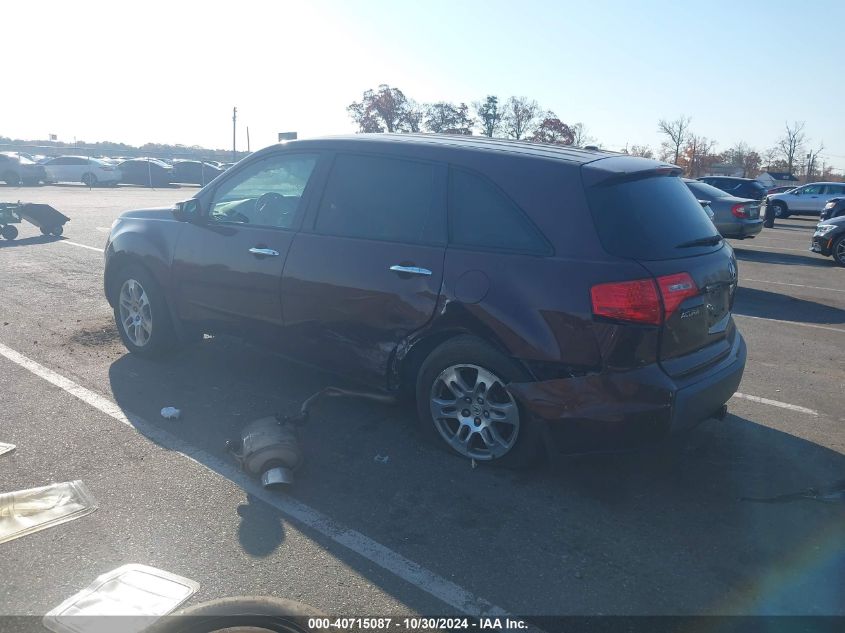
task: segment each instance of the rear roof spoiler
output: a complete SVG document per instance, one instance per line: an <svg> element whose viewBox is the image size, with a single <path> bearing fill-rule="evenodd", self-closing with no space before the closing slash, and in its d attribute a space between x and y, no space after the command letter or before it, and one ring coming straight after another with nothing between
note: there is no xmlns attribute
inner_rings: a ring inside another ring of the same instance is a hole
<svg viewBox="0 0 845 633"><path fill-rule="evenodd" d="M591 187L599 185L604 185L656 176L680 176L683 172L680 167L660 161L631 156L613 156L584 164L581 169L583 182L585 187Z"/></svg>

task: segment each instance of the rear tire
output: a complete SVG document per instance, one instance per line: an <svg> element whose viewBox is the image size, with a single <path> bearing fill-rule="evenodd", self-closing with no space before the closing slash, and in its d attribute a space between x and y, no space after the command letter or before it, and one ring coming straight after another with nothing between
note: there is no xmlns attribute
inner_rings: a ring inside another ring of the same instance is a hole
<svg viewBox="0 0 845 633"><path fill-rule="evenodd" d="M845 267L845 235L841 235L832 245L831 252L833 260L840 266Z"/></svg>
<svg viewBox="0 0 845 633"><path fill-rule="evenodd" d="M178 346L170 312L163 293L159 285L146 269L136 264L128 264L115 274L112 283L111 293L114 303L114 320L120 336L125 346L131 353L148 358L159 358L173 352Z"/></svg>
<svg viewBox="0 0 845 633"><path fill-rule="evenodd" d="M539 423L520 407L507 388L508 383L531 380L525 370L478 338L470 336L462 336L447 341L433 350L423 363L417 377L416 393L417 409L423 433L441 448L465 458L513 469L524 469L538 465L542 456Z"/></svg>
<svg viewBox="0 0 845 633"><path fill-rule="evenodd" d="M12 186L20 186L21 180L18 174L12 171L4 172L2 179L7 185Z"/></svg>
<svg viewBox="0 0 845 633"><path fill-rule="evenodd" d="M0 231L0 236L7 240L13 240L17 238L18 234L18 230L15 226L9 225L5 225Z"/></svg>
<svg viewBox="0 0 845 633"><path fill-rule="evenodd" d="M778 201L772 203L775 217L779 219L785 219L791 216L785 203Z"/></svg>

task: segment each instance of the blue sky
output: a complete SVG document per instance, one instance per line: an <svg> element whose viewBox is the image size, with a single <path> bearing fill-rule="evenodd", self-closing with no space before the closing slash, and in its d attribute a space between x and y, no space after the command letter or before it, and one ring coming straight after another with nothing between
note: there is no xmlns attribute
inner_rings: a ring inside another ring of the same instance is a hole
<svg viewBox="0 0 845 633"><path fill-rule="evenodd" d="M475 101L488 94L529 96L570 124L579 121L605 146L615 150L627 143L658 146L657 119L690 115L694 132L716 139L720 151L741 140L762 151L775 143L786 121L804 121L813 146L824 141L823 158L845 170L845 84L840 43L845 21L845 3L840 0L800 2L657 2L503 0L351 1L200 3L151 1L121 13L121 3L91 1L83 13L74 3L13 3L6 50L28 50L11 69L4 67L6 94L19 97L0 102L0 135L44 138L51 131L63 139L153 141L226 147L231 145L231 107L238 105L241 125L249 125L253 149L274 142L276 131L297 130L302 137L354 131L344 109L366 89L387 82L418 101Z"/></svg>

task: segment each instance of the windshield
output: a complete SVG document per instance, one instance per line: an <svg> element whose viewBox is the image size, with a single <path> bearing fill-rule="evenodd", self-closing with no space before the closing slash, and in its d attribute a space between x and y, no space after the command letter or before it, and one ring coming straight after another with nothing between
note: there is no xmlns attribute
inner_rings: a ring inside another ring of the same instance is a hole
<svg viewBox="0 0 845 633"><path fill-rule="evenodd" d="M588 191L588 198L594 222L601 241L606 251L614 255L646 260L668 259L688 255L689 251L700 252L685 246L703 240L698 249L713 250L719 246L709 241L719 236L713 224L697 199L680 178L673 176L656 176L615 184L591 187Z"/></svg>

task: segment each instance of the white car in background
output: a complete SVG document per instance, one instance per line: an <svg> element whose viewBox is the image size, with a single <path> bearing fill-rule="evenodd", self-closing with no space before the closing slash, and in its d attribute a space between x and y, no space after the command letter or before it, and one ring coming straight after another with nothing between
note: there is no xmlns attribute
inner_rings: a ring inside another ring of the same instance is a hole
<svg viewBox="0 0 845 633"><path fill-rule="evenodd" d="M81 182L90 187L100 184L116 185L121 180L121 173L119 169L104 160L82 156L61 156L45 161L43 166L47 173L48 181L53 183L60 182Z"/></svg>
<svg viewBox="0 0 845 633"><path fill-rule="evenodd" d="M794 188L786 192L768 195L765 199L764 204L773 206L775 218L787 218L791 215L802 214L819 215L829 199L839 196L845 195L845 183L837 182L817 182Z"/></svg>

